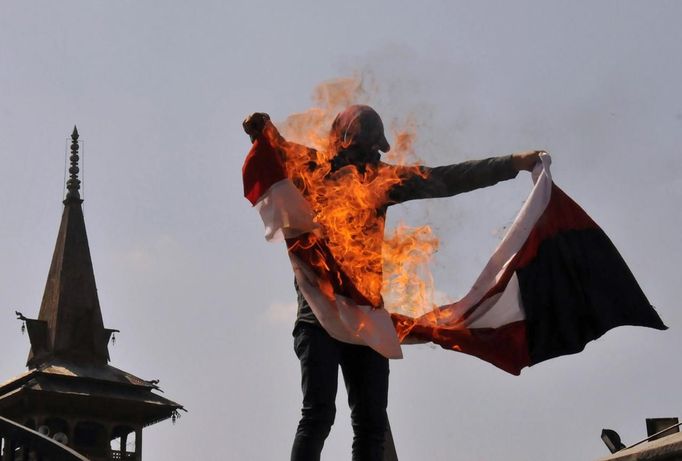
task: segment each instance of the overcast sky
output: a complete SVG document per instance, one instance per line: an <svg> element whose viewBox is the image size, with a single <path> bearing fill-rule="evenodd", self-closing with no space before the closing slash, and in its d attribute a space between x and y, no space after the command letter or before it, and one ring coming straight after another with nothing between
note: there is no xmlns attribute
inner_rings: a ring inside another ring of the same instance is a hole
<svg viewBox="0 0 682 461"><path fill-rule="evenodd" d="M389 413L400 460L533 461L594 460L608 453L598 436L603 426L618 430L627 445L644 437L646 417L682 416L679 357L682 341L679 298L682 214L682 118L681 1L470 2L324 1L279 2L90 0L0 1L0 298L0 382L24 371L29 343L13 313L17 308L30 318L37 315L59 224L67 137L76 123L84 143L85 215L105 326L122 330L111 350L112 364L146 379L159 379L166 395L189 409L174 427L169 420L145 430L145 460L287 460L300 406L299 365L291 347L294 312L293 278L283 246L264 242L261 219L242 196L241 165L250 144L240 122L250 111L268 111L276 121L311 107L314 86L331 79L359 74L367 84L367 98L389 123L412 117L419 125L416 150L426 164L435 165L541 147L553 153L553 177L602 227L613 240L670 330L665 332L627 327L611 331L580 354L544 362L514 377L472 357L427 346L406 346L404 360L392 362ZM523 173L513 181L458 197L391 208L390 223L433 224L443 241L434 265L437 287L455 297L464 295L530 190L530 175ZM323 454L325 461L348 460L352 435L344 390L339 390L337 420Z"/></svg>

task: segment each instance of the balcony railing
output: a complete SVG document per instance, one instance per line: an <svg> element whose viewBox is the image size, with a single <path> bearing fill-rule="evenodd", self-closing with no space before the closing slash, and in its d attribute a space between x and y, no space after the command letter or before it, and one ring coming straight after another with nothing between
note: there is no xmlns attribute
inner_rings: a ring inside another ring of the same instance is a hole
<svg viewBox="0 0 682 461"><path fill-rule="evenodd" d="M121 451L115 450L111 451L112 455L112 459L115 460L130 460L137 461L138 459L137 454L133 452Z"/></svg>
<svg viewBox="0 0 682 461"><path fill-rule="evenodd" d="M5 461L27 461L31 460L42 461L87 461L89 460L73 450L37 432L15 422L2 417L0 417L0 444L2 448L0 460Z"/></svg>

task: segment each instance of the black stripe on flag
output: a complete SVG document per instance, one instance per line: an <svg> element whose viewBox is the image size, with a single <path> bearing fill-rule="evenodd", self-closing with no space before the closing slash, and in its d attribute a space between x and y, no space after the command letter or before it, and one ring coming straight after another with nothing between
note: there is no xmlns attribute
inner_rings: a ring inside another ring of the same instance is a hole
<svg viewBox="0 0 682 461"><path fill-rule="evenodd" d="M517 272L526 317L528 345L531 365L554 357L581 352L588 342L598 338L612 328L627 325L648 327L663 330L667 328L649 302L626 264L611 241L601 229L564 230L541 242L535 258Z"/></svg>

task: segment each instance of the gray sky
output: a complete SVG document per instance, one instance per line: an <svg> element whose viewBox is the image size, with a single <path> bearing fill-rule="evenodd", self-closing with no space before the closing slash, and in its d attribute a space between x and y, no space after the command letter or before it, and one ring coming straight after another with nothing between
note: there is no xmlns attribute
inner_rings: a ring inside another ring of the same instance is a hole
<svg viewBox="0 0 682 461"><path fill-rule="evenodd" d="M23 371L29 344L12 312L19 307L28 317L37 315L59 223L66 139L76 123L85 145L85 213L105 325L123 330L111 352L113 365L148 379L159 378L166 395L191 410L174 426L166 422L145 430L145 459L269 460L287 459L299 413L299 369L292 347L293 301L292 275L283 247L263 241L261 220L242 196L241 163L250 145L239 124L250 111L268 111L276 121L310 106L313 87L326 80L358 73L373 83L368 98L387 121L413 116L419 123L417 151L425 163L433 165L542 147L552 152L554 180L591 214L613 240L670 329L665 332L624 327L611 332L578 355L551 360L513 377L475 358L426 346L406 347L403 361L392 362L389 413L401 460L591 460L608 453L598 437L603 426L616 429L627 444L645 436L645 417L681 416L679 352L682 345L678 299L682 186L682 93L681 28L682 3L673 1L475 2L347 2L19 1L1 0L0 5L0 157L4 173L0 188L0 382ZM416 203L391 210L391 222L433 223L444 242L433 266L438 287L456 297L465 293L531 187L527 173L513 181L451 199ZM339 391L337 420L323 454L326 460L348 460L352 435L344 391Z"/></svg>

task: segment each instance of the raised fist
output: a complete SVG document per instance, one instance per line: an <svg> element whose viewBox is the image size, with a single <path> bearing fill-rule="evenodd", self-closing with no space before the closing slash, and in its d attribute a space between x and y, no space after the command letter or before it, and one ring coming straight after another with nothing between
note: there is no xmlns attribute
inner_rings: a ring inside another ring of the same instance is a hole
<svg viewBox="0 0 682 461"><path fill-rule="evenodd" d="M257 112L250 115L245 118L242 125L245 132L249 135L252 142L259 136L260 136L266 124L270 120L270 116L266 113Z"/></svg>

